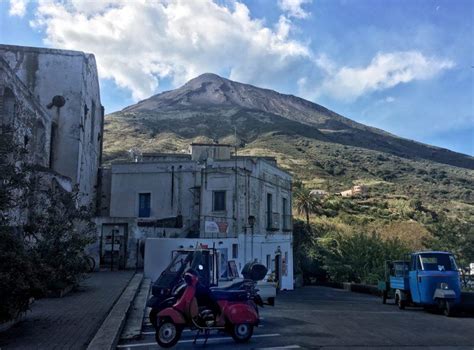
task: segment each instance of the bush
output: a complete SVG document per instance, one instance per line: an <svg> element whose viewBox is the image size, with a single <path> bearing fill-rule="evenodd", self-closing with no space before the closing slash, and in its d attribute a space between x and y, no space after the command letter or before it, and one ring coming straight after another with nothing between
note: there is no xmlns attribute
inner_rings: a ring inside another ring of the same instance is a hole
<svg viewBox="0 0 474 350"><path fill-rule="evenodd" d="M86 246L94 241L93 233L94 227L90 220L87 208L83 207L76 208L76 199L73 193L59 191L55 193L48 192L47 205L43 210L37 210L32 217L31 223L28 227L28 232L35 242L34 248L38 262L42 267L42 281L49 290L61 289L69 285L77 285L87 271L88 267L84 250Z"/></svg>
<svg viewBox="0 0 474 350"><path fill-rule="evenodd" d="M0 322L8 321L17 317L22 312L28 309L31 297L41 295L42 287L38 279L37 270L33 262L32 253L28 251L25 246L23 240L9 228L4 226L0 230Z"/></svg>
<svg viewBox="0 0 474 350"><path fill-rule="evenodd" d="M410 250L399 240L395 239L384 240L377 234L372 234L359 233L349 236L338 234L329 235L323 240L321 240L323 250L322 254L325 268L330 278L335 281L342 282L349 282L375 284L379 280L383 278L384 274L385 261L395 259L399 259Z"/></svg>

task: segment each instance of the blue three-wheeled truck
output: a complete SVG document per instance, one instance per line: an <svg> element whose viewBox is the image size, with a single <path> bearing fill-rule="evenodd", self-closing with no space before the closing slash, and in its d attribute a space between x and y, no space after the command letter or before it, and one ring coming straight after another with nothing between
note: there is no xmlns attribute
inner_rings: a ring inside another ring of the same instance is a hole
<svg viewBox="0 0 474 350"><path fill-rule="evenodd" d="M442 310L446 316L452 316L456 308L460 304L461 298L461 290L460 277L454 256L450 252L434 251L423 251L410 254L405 260L387 262L386 266L385 281L379 282L379 288L382 293L382 300L385 305L387 298L393 298L400 309L404 309L407 306L421 306L428 309L433 308L438 308Z"/></svg>

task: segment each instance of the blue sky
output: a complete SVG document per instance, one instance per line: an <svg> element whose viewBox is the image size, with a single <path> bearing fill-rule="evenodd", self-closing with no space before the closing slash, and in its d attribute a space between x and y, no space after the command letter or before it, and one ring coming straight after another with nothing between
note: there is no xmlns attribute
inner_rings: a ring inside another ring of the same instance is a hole
<svg viewBox="0 0 474 350"><path fill-rule="evenodd" d="M400 136L474 155L474 2L470 0L443 1L433 0L324 0L257 0L251 1L219 0L181 1L177 0L124 2L117 0L92 1L68 0L57 3L50 1L31 2L17 0L0 2L0 43L73 49L95 53L101 78L102 102L108 112L115 111L153 94L179 86L192 77L205 72L213 72L232 79L304 97L359 122L380 128Z"/></svg>

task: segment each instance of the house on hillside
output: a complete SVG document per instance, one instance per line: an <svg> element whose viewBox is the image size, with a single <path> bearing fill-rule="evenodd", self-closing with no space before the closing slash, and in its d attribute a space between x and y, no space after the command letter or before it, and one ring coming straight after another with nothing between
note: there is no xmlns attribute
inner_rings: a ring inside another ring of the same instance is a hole
<svg viewBox="0 0 474 350"><path fill-rule="evenodd" d="M367 187L362 185L355 185L357 186L353 186L351 189L344 191L340 192L340 195L343 197L350 197L366 195L367 193Z"/></svg>
<svg viewBox="0 0 474 350"><path fill-rule="evenodd" d="M122 268L142 265L143 254L147 255L144 272L154 279L171 258L171 250L191 246L201 243L216 247L219 251L221 277L225 279L229 261L235 262L239 272L246 262L257 260L263 263L278 281L281 288L293 289L291 191L292 176L278 167L275 158L234 155L234 146L219 144L191 144L188 154L144 154L127 163L117 163L103 170L101 216L97 221L101 242L100 247L101 263L106 266L114 261ZM146 237L146 252L141 244Z"/></svg>

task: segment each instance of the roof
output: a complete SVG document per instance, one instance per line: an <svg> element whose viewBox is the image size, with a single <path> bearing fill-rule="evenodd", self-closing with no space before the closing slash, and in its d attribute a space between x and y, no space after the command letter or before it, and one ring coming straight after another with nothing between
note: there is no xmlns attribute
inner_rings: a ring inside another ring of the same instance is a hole
<svg viewBox="0 0 474 350"><path fill-rule="evenodd" d="M222 147L236 147L228 144L227 144L209 143L191 143L191 146L205 146Z"/></svg>
<svg viewBox="0 0 474 350"><path fill-rule="evenodd" d="M452 253L451 252L443 251L437 251L428 250L424 251L418 251L411 254L445 254L452 255Z"/></svg>
<svg viewBox="0 0 474 350"><path fill-rule="evenodd" d="M0 44L0 50L19 52L23 51L49 54L57 55L78 56L94 56L93 54L84 52L83 51L69 50L51 48L39 47L22 46L16 45L12 45Z"/></svg>

